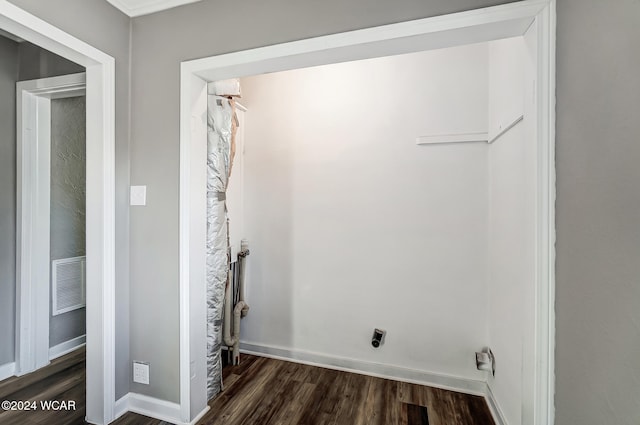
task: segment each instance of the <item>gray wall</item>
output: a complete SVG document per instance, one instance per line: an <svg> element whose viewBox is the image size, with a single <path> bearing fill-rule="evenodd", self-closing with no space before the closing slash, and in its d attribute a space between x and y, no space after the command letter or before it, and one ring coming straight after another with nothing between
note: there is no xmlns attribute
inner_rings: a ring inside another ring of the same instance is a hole
<svg viewBox="0 0 640 425"><path fill-rule="evenodd" d="M132 384L133 391L175 402L179 402L178 215L179 154L179 77L180 61L333 33L493 5L506 2L493 0L402 0L393 2L364 0L331 0L320 2L281 0L267 2L256 0L237 2L206 0L201 2L133 19L131 172L131 183L148 185L147 206L131 210L131 304L139 307L131 310L131 358L150 362L151 386Z"/></svg>
<svg viewBox="0 0 640 425"><path fill-rule="evenodd" d="M85 71L84 68L27 42L17 43L4 37L0 37L0 160L0 280L0 337L3 343L0 347L0 365L13 361L15 346L15 294L16 272L15 268L16 254L15 250L16 216L16 81L26 80ZM63 320L53 324L53 329L69 329L72 323L84 323L84 319L79 317L71 320ZM54 334L54 340L59 340L57 330Z"/></svg>
<svg viewBox="0 0 640 425"><path fill-rule="evenodd" d="M51 100L51 142L50 243L50 261L86 255L86 207L86 104L84 96L56 99ZM51 300L49 343L51 347L86 334L86 316L85 307L53 316L53 304ZM53 297L53 291L49 294Z"/></svg>
<svg viewBox="0 0 640 425"><path fill-rule="evenodd" d="M558 0L558 101L557 146L558 198L557 227L557 425L617 423L638 424L637 395L640 388L640 284L636 281L640 273L640 166L639 71L640 31L640 1ZM155 363L153 386L136 390L177 402L178 322L178 208L179 62L184 60L359 28L503 3L499 1L404 1L392 3L364 1L295 2L284 0L266 3L255 0L239 3L206 1L133 20L132 181L149 185L149 205L132 213L132 259L131 276L136 285L132 292L132 303L144 305L149 293L155 293L155 304L132 313L132 356ZM150 329L163 329L163 338L150 345L145 337ZM605 362L595 370L588 369L594 359Z"/></svg>
<svg viewBox="0 0 640 425"><path fill-rule="evenodd" d="M636 0L558 0L557 95L557 310L556 393L557 425L598 425L603 424L634 425L640 422L640 107L640 2Z"/></svg>
<svg viewBox="0 0 640 425"><path fill-rule="evenodd" d="M18 52L19 54L18 62L19 60L18 80L21 81L83 72L86 70L82 66L70 61L28 42L23 42L19 44Z"/></svg>
<svg viewBox="0 0 640 425"><path fill-rule="evenodd" d="M557 147L558 197L557 228L557 424L638 424L637 395L640 386L639 295L640 211L640 144L636 141L640 133L639 44L639 2L635 0L558 0ZM134 390L175 401L178 397L178 215L179 61L336 32L486 6L505 1L443 0L405 0L392 3L375 0L311 2L276 1L216 2L210 0L133 20L132 125L132 179L135 184L149 184L149 204L132 214L132 301L141 308L131 312L131 352L136 358L152 360L152 385ZM129 93L129 20L102 0L10 0L20 6L114 56L117 64L117 168L118 202L117 373L118 395L122 395L129 375L128 350L127 210ZM608 363L589 371L592 359Z"/></svg>
<svg viewBox="0 0 640 425"><path fill-rule="evenodd" d="M0 36L0 366L14 361L15 339L15 241L16 207L16 101L15 95L18 66L18 43Z"/></svg>
<svg viewBox="0 0 640 425"><path fill-rule="evenodd" d="M121 397L129 391L130 370L129 353L129 244L128 237L129 225L128 192L129 180L129 88L130 19L104 0L8 0L16 5L114 57L116 62L116 228L116 397Z"/></svg>

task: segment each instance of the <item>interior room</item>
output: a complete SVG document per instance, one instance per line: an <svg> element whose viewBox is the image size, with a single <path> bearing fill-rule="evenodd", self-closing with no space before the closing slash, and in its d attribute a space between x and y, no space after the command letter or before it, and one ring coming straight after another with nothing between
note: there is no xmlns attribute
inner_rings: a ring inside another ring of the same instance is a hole
<svg viewBox="0 0 640 425"><path fill-rule="evenodd" d="M84 399L84 348L86 341L85 288L84 271L86 261L85 236L86 102L82 82L73 88L66 80L73 78L83 82L85 68L9 33L1 33L0 40L2 53L1 96L2 108L1 203L2 207L1 244L2 257L0 267L5 284L0 287L2 306L0 363L1 369L0 398L5 399L30 399L40 392L33 384L39 381L51 389L50 396L75 395L81 405ZM3 410L1 420L7 424L20 419ZM37 318L37 332L31 332L30 319ZM72 418L82 419L85 414L79 409ZM38 313L31 311L31 306L37 306Z"/></svg>
<svg viewBox="0 0 640 425"><path fill-rule="evenodd" d="M532 333L527 326L533 306L526 291L534 285L536 144L531 107L525 117L527 74L527 49L523 36L493 42L279 72L209 84L208 189L215 185L219 151L216 120L234 120L215 111L226 101L225 85L235 85L233 102L238 123L226 193L231 260L246 263L243 296L235 295L224 311L232 311L242 300L244 309L239 342L241 352L305 361L403 380L433 384L445 388L482 395L481 382L488 381L506 423L521 424L524 348ZM499 360L500 370L479 370L474 352L490 352ZM215 205L208 204L207 232L220 223ZM371 338L376 328L385 332L382 344L373 347ZM431 420L447 423L447 413L429 410ZM207 255L207 265L218 263L213 249ZM252 254L241 259L242 243ZM230 362L241 364L235 351ZM214 236L207 245L218 245Z"/></svg>
<svg viewBox="0 0 640 425"><path fill-rule="evenodd" d="M197 0L0 0L0 423L180 425L204 424L638 425L640 287L637 178L640 87L637 78L640 4L630 0L481 0L281 2Z"/></svg>

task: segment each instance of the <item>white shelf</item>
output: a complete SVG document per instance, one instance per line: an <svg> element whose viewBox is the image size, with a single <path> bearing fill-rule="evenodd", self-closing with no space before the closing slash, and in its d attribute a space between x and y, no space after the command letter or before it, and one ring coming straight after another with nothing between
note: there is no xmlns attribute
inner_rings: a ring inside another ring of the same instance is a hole
<svg viewBox="0 0 640 425"><path fill-rule="evenodd" d="M438 144L459 143L469 143L482 142L486 143L488 140L488 133L484 132L475 132L471 133L445 134L416 137L416 145Z"/></svg>

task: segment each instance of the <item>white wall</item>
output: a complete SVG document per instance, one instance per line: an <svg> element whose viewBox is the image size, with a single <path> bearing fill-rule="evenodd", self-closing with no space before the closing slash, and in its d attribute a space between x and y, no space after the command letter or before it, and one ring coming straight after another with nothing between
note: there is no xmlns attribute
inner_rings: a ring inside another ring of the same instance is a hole
<svg viewBox="0 0 640 425"><path fill-rule="evenodd" d="M487 131L487 44L304 69L242 79L243 103L247 106L245 136L245 231L250 243L247 297L252 309L243 324L242 340L252 344L267 345L381 363L473 379L485 377L475 369L473 353L487 343L486 265L488 193L487 144L415 146L415 137L432 134ZM388 330L385 346L372 349L370 339L374 326Z"/></svg>
<svg viewBox="0 0 640 425"><path fill-rule="evenodd" d="M505 3L511 0L449 0L374 2L367 0L326 0L321 2L248 0L241 3L205 0L149 15L131 19L131 150L131 183L148 185L147 207L131 210L131 313L130 358L148 361L152 364L152 380L149 386L131 386L133 391L174 402L179 401L178 381L179 357L179 251L179 208L179 140L180 61L189 60L324 35L441 15ZM44 3L40 0L10 0L22 4L27 4L55 22L62 22L98 47L104 46L106 33L109 41L119 34L104 30L93 19L71 19L63 13L70 7L59 7L59 2L70 3L81 11L89 7L98 9L96 16L106 13L93 3L106 3L100 0L57 0ZM128 58L122 59L116 50L116 64L128 69ZM120 87L127 91L127 79L119 76ZM127 108L120 105L117 110L126 114ZM148 304L149 294L153 294L153 304ZM160 331L162 338L155 337Z"/></svg>
<svg viewBox="0 0 640 425"><path fill-rule="evenodd" d="M527 336L531 337L526 328L526 312L530 310L524 296L535 283L534 245L535 241L535 138L527 129L532 117L527 117L489 146L489 250L488 309L489 343L496 357L497 370L495 378L489 376L488 382L501 411L509 425L521 425L521 412L523 404L523 347ZM517 117L524 113L525 61L525 45L522 37L489 42L489 112L490 134L497 134L499 126L506 127Z"/></svg>

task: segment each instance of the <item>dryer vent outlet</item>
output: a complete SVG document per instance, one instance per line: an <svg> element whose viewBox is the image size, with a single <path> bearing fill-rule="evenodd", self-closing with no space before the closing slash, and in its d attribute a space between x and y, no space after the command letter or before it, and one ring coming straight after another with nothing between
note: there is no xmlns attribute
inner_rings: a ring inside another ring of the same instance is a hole
<svg viewBox="0 0 640 425"><path fill-rule="evenodd" d="M371 343L374 348L378 348L379 347L383 344L385 335L386 335L386 331L376 328L374 330Z"/></svg>

